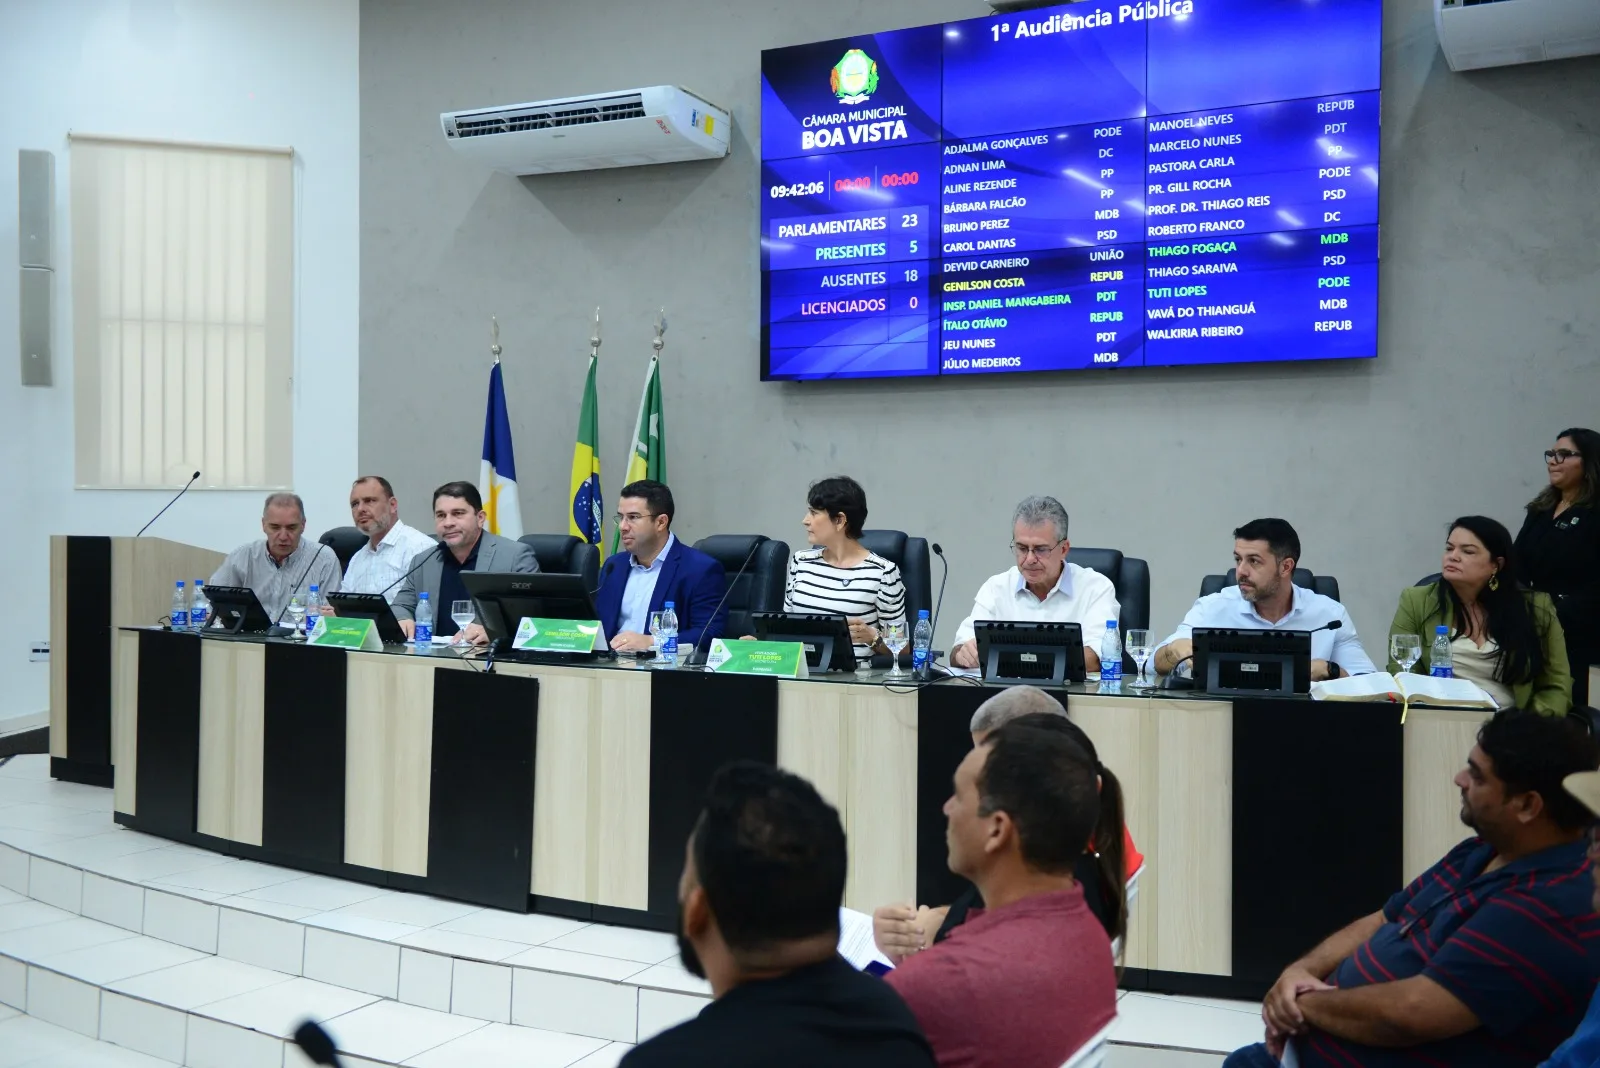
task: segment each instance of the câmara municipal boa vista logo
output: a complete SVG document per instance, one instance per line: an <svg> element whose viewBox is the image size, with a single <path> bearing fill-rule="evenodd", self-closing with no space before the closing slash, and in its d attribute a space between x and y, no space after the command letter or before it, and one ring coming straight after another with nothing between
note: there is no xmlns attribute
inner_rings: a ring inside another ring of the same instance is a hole
<svg viewBox="0 0 1600 1068"><path fill-rule="evenodd" d="M830 71L830 86L841 104L853 105L864 102L876 91L879 83L878 65L861 49L850 49Z"/></svg>

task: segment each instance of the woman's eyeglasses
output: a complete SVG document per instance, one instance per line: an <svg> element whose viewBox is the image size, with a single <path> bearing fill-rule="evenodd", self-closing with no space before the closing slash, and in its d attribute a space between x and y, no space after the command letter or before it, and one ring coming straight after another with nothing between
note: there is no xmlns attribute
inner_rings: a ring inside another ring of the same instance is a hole
<svg viewBox="0 0 1600 1068"><path fill-rule="evenodd" d="M1544 451L1543 456L1547 463L1559 463L1574 458L1579 457L1581 454L1575 451L1566 449L1553 449Z"/></svg>

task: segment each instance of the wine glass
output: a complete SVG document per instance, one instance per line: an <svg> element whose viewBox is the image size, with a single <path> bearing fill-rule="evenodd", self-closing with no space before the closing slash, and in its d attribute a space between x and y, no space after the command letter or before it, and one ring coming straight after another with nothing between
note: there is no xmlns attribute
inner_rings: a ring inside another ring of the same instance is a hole
<svg viewBox="0 0 1600 1068"><path fill-rule="evenodd" d="M880 637L885 646L891 650L892 667L885 678L898 679L909 677L909 672L904 671L899 665L898 654L907 646L907 627L904 619L884 623L880 630Z"/></svg>
<svg viewBox="0 0 1600 1068"><path fill-rule="evenodd" d="M293 633L290 640L305 640L304 624L307 614L307 608L298 596L294 596L289 603L287 611L292 623Z"/></svg>
<svg viewBox="0 0 1600 1068"><path fill-rule="evenodd" d="M664 613L660 611L649 612L648 623L648 630L651 637L651 652L653 657L660 657L660 644L659 631Z"/></svg>
<svg viewBox="0 0 1600 1068"><path fill-rule="evenodd" d="M1399 664L1402 672L1409 672L1414 664L1421 658L1421 638L1419 634L1397 633L1390 636L1390 654L1392 659Z"/></svg>
<svg viewBox="0 0 1600 1068"><path fill-rule="evenodd" d="M458 628L452 644L458 645L463 644L463 630L476 619L472 600L452 600L451 617Z"/></svg>
<svg viewBox="0 0 1600 1068"><path fill-rule="evenodd" d="M1126 634L1125 649L1128 655L1133 658L1137 666L1136 684L1145 684L1148 680L1146 674L1147 664L1153 651L1151 647L1151 632L1147 629L1129 629Z"/></svg>

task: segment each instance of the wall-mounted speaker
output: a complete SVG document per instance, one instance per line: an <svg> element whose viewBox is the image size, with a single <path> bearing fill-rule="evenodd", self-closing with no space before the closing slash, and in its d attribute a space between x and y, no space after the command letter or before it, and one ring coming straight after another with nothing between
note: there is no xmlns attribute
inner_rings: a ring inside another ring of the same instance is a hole
<svg viewBox="0 0 1600 1068"><path fill-rule="evenodd" d="M21 381L24 386L52 386L51 368L54 272L43 268L22 267L20 271L20 335Z"/></svg>
<svg viewBox="0 0 1600 1068"><path fill-rule="evenodd" d="M55 267L54 243L55 171L53 154L47 151L22 149L18 154L19 200L19 266L51 269Z"/></svg>

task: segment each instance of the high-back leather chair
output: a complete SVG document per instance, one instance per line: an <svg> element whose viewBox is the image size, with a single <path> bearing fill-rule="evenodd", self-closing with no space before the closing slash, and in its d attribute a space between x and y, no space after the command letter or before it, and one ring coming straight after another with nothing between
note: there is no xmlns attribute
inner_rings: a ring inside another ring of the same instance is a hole
<svg viewBox="0 0 1600 1068"><path fill-rule="evenodd" d="M891 530L863 530L860 543L870 551L896 564L900 570L906 591L906 614L908 629L914 627L920 610L932 611L931 567L929 543L926 538L912 537L901 531Z"/></svg>
<svg viewBox="0 0 1600 1068"><path fill-rule="evenodd" d="M599 548L573 535L543 534L527 534L517 540L533 549L541 572L575 574L582 576L586 588L593 593L599 585L598 573L600 562Z"/></svg>
<svg viewBox="0 0 1600 1068"><path fill-rule="evenodd" d="M720 534L704 538L694 544L694 548L711 556L723 565L730 587L726 600L728 615L724 635L733 638L755 633L751 613L782 611L790 549L785 542L770 539L763 535ZM748 555L749 562L741 576L737 574Z"/></svg>
<svg viewBox="0 0 1600 1068"><path fill-rule="evenodd" d="M367 536L354 526L342 526L327 530L319 537L319 542L332 548L340 562L341 570L347 570L354 555L368 540Z"/></svg>
<svg viewBox="0 0 1600 1068"><path fill-rule="evenodd" d="M1330 598L1340 602L1340 591L1338 581L1330 576L1316 576L1308 569L1296 568L1293 573L1292 580L1294 584ZM1202 581L1199 596L1205 596L1219 592L1227 586L1236 585L1236 569L1230 569L1225 575L1206 575Z"/></svg>
<svg viewBox="0 0 1600 1068"><path fill-rule="evenodd" d="M1143 559L1127 557L1119 550L1073 546L1067 556L1067 562L1096 571L1113 581L1120 609L1119 626L1124 637L1130 629L1148 629L1150 625L1150 579L1148 563Z"/></svg>

